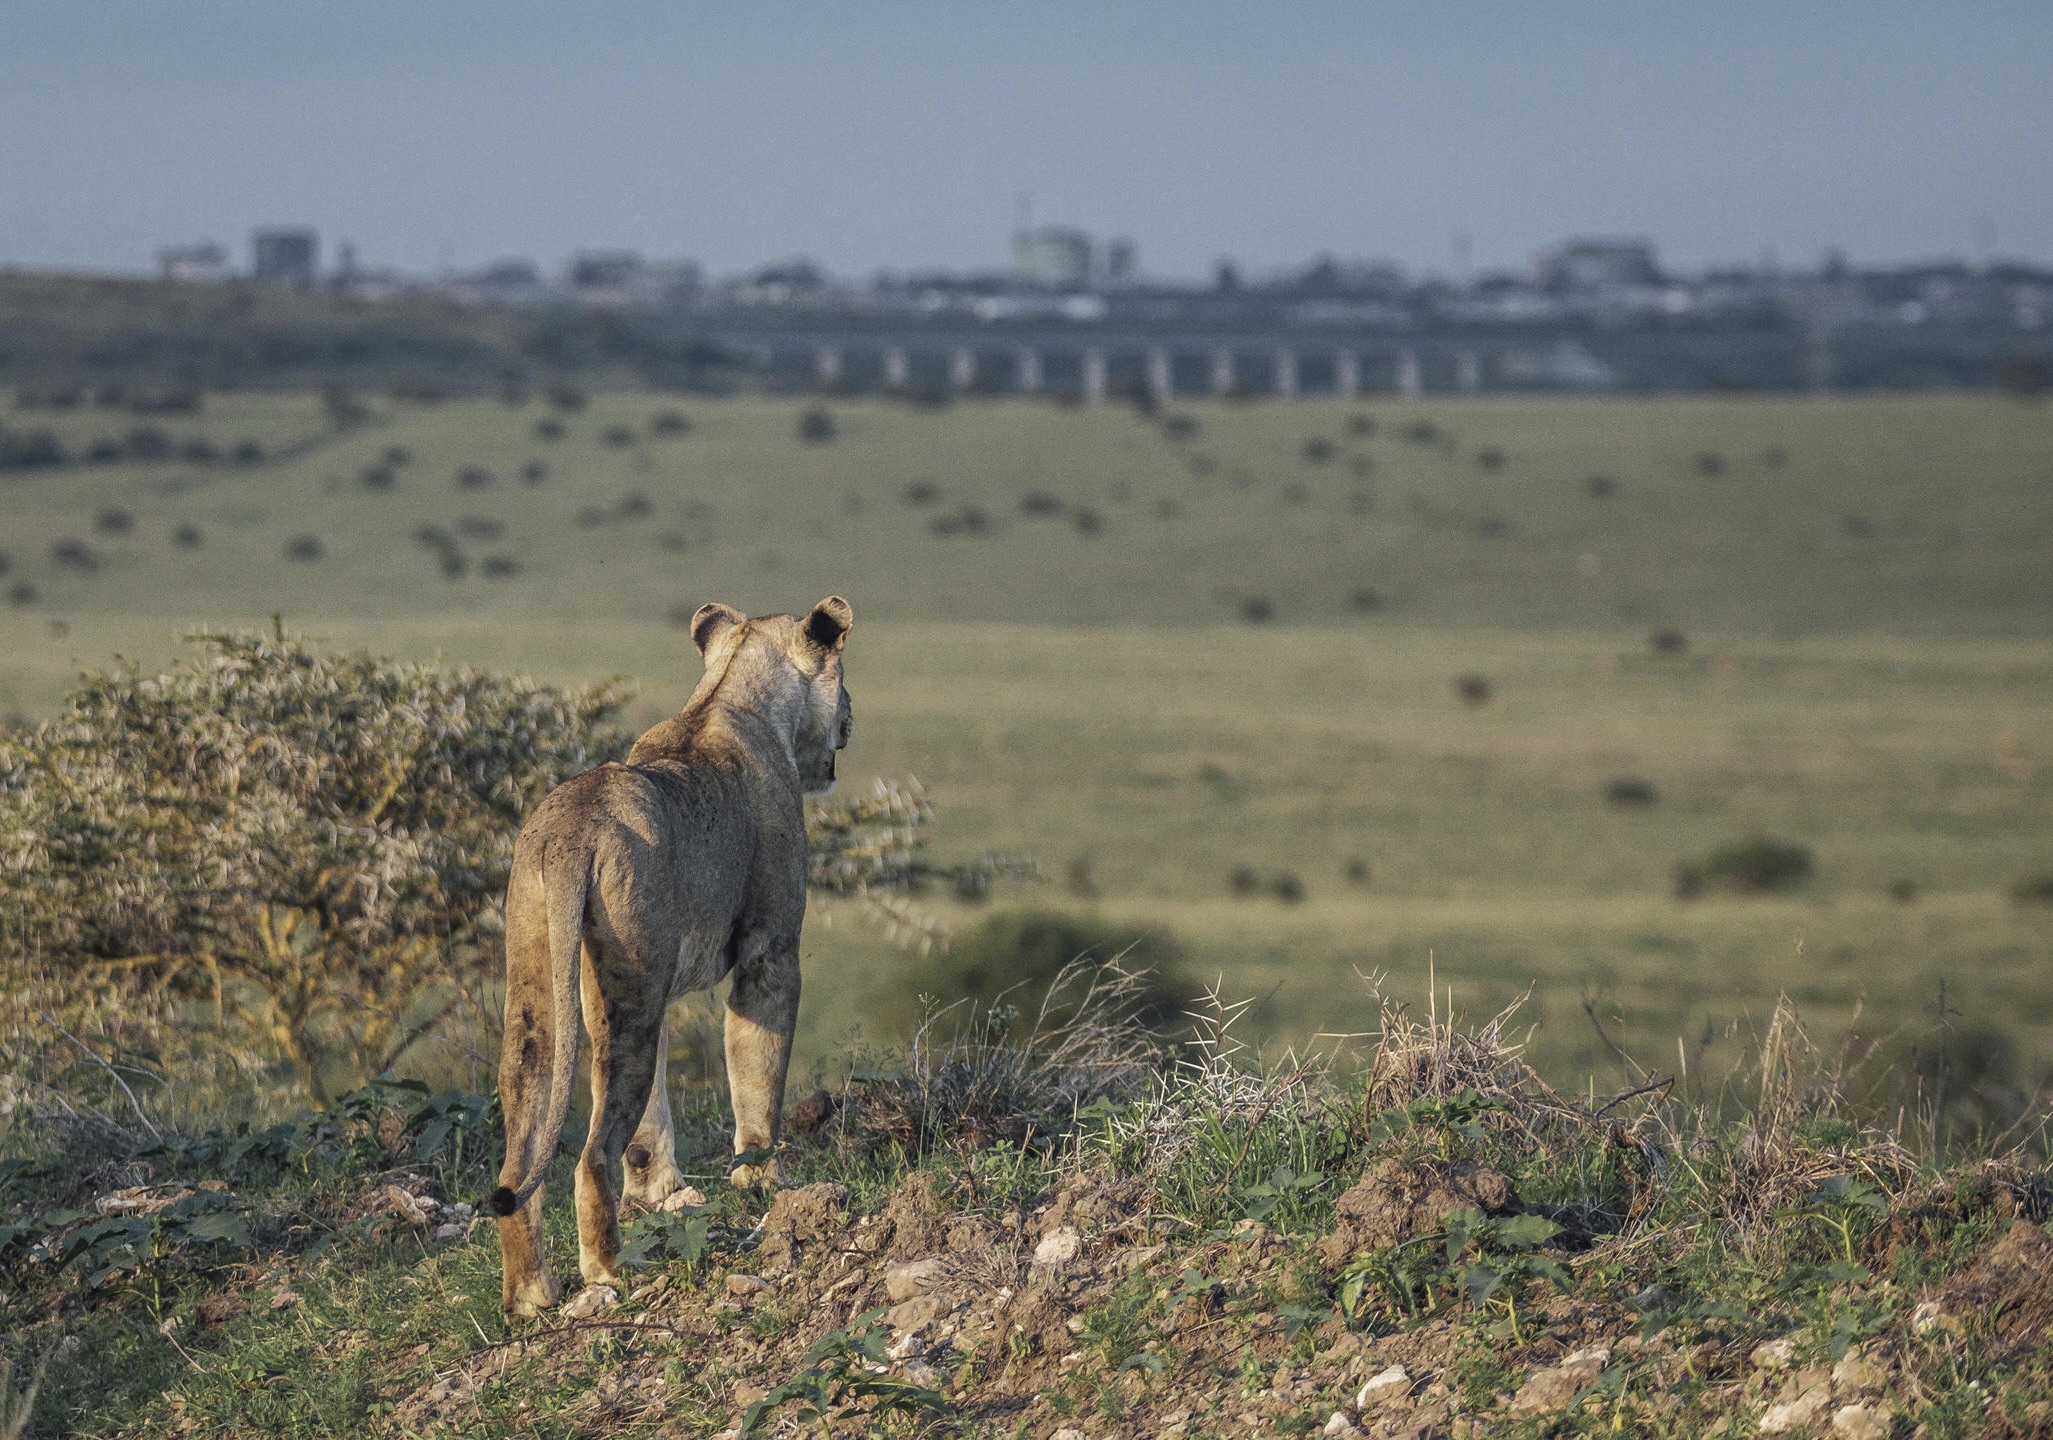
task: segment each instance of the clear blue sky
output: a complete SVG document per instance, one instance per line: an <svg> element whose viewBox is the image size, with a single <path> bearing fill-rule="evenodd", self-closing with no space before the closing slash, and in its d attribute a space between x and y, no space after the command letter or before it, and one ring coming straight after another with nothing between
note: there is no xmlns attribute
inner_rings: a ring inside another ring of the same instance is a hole
<svg viewBox="0 0 2053 1440"><path fill-rule="evenodd" d="M218 238L243 259L252 225L307 222L372 262L425 270L523 254L552 265L577 248L619 246L700 260L719 273L802 252L845 274L895 267L1000 267L1019 192L1031 192L1035 217L1133 237L1150 274L1201 276L1223 255L1258 273L1326 252L1448 271L1463 233L1477 268L1522 266L1534 249L1573 233L1646 233L1683 268L1777 255L1803 265L1834 244L1861 261L1977 254L1984 225L2002 254L2053 260L2053 4L1784 0L1416 0L1412 3L1068 3L545 3L534 0L0 0L0 264L142 270L162 243Z"/></svg>

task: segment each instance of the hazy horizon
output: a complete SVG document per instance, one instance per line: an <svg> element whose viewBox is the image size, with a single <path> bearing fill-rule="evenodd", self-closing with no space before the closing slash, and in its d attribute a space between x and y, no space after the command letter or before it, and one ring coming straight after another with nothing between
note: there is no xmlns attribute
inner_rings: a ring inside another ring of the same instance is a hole
<svg viewBox="0 0 2053 1440"><path fill-rule="evenodd" d="M576 250L617 247L695 260L722 274L802 253L836 272L1003 268L1021 194L1038 220L1136 240L1146 275L1200 279L1223 257L1258 275L1329 253L1442 273L1523 268L1535 250L1576 234L1644 234L1676 269L1777 260L1800 267L1839 247L1857 263L2053 255L2053 10L2009 2L1956 13L1908 3L1736 5L1678 13L1607 2L1525 7L1500 0L1426 13L1393 6L1043 5L1026 14L908 2L858 11L812 4L678 11L641 1L573 15L533 3L444 5L426 13L384 0L316 13L232 0L205 7L13 0L0 70L0 266L139 272L167 245L214 239L244 263L252 227L303 223L321 231L324 264L349 240L362 263L426 273L521 255L551 267Z"/></svg>

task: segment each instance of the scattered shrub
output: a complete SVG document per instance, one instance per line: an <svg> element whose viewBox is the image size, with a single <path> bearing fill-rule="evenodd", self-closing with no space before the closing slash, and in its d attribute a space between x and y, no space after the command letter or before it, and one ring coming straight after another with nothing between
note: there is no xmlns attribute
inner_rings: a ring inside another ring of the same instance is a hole
<svg viewBox="0 0 2053 1440"><path fill-rule="evenodd" d="M1850 514L1842 517L1840 527L1842 535L1850 539L1863 539L1873 536L1874 528L1872 521L1864 515Z"/></svg>
<svg viewBox="0 0 2053 1440"><path fill-rule="evenodd" d="M1493 539L1504 538L1512 534L1514 528L1509 521L1500 516L1486 515L1477 518L1472 525L1472 532L1478 539Z"/></svg>
<svg viewBox="0 0 2053 1440"><path fill-rule="evenodd" d="M1022 497L1020 508L1023 515L1033 518L1049 518L1059 516L1065 507L1056 496L1045 492L1033 491Z"/></svg>
<svg viewBox="0 0 2053 1440"><path fill-rule="evenodd" d="M1350 457L1349 464L1349 471L1357 477L1366 477L1374 473L1375 463L1372 456L1364 454L1357 454Z"/></svg>
<svg viewBox="0 0 2053 1440"><path fill-rule="evenodd" d="M1303 442L1300 448L1301 459L1308 463L1324 463L1330 461L1336 452L1332 441L1324 437L1310 437Z"/></svg>
<svg viewBox="0 0 2053 1440"><path fill-rule="evenodd" d="M1094 876L1092 863L1088 857L1078 856L1072 858L1064 868L1064 889L1073 897L1081 899L1095 899L1099 892Z"/></svg>
<svg viewBox="0 0 2053 1440"><path fill-rule="evenodd" d="M1434 445L1442 442L1443 434L1431 420L1418 419L1405 426L1401 433L1402 438L1413 443L1423 445Z"/></svg>
<svg viewBox="0 0 2053 1440"><path fill-rule="evenodd" d="M1305 888L1300 878L1293 872L1284 871L1270 878L1269 887L1271 895L1281 902L1288 904L1300 903L1305 898Z"/></svg>
<svg viewBox="0 0 2053 1440"><path fill-rule="evenodd" d="M1716 849L1701 862L1684 862L1675 873L1675 891L1680 898L1690 898L1712 889L1739 895L1795 892L1807 885L1814 873L1814 859L1809 847L1769 837L1754 837Z"/></svg>
<svg viewBox="0 0 2053 1440"><path fill-rule="evenodd" d="M1240 604L1240 612L1244 621L1251 624L1265 624L1273 620L1275 613L1273 603L1267 596L1256 594L1245 597Z"/></svg>
<svg viewBox="0 0 2053 1440"><path fill-rule="evenodd" d="M9 602L17 606L27 606L36 603L39 597L37 590L33 584L24 581L16 583L9 588Z"/></svg>
<svg viewBox="0 0 2053 1440"><path fill-rule="evenodd" d="M84 542L76 539L63 539L54 543L51 552L52 561L60 568L83 573L94 573L99 567L99 558Z"/></svg>
<svg viewBox="0 0 2053 1440"><path fill-rule="evenodd" d="M1687 636L1681 632L1673 629L1661 629L1651 633L1648 638L1649 647L1655 654L1671 656L1684 654L1688 647Z"/></svg>
<svg viewBox="0 0 2053 1440"><path fill-rule="evenodd" d="M100 510L95 517L95 529L100 533L107 535L125 535L134 528L134 516L127 510L120 507L108 507Z"/></svg>
<svg viewBox="0 0 2053 1440"><path fill-rule="evenodd" d="M1906 877L1900 877L1890 881L1885 887L1885 894L1893 901L1900 904L1910 904L1918 897L1919 887L1915 881Z"/></svg>
<svg viewBox="0 0 2053 1440"><path fill-rule="evenodd" d="M367 466L360 472L359 480L363 488L377 491L390 490L396 482L396 473L390 466L381 464Z"/></svg>
<svg viewBox="0 0 2053 1440"><path fill-rule="evenodd" d="M1262 888L1259 873L1251 866L1235 866L1229 872L1227 878L1228 891L1237 898L1249 898L1259 894Z"/></svg>
<svg viewBox="0 0 2053 1440"><path fill-rule="evenodd" d="M1494 472L1502 468L1506 462L1506 456L1500 448L1495 446L1484 446L1477 451L1475 458L1479 467L1486 472Z"/></svg>
<svg viewBox="0 0 2053 1440"><path fill-rule="evenodd" d="M1187 441L1199 435L1201 427L1195 417L1184 413L1169 413L1163 415L1160 422L1164 434L1171 439L1179 441Z"/></svg>
<svg viewBox="0 0 2053 1440"><path fill-rule="evenodd" d="M124 453L132 460L147 463L162 461L170 457L173 450L173 442L168 432L155 425L142 425L131 428L123 442Z"/></svg>
<svg viewBox="0 0 2053 1440"><path fill-rule="evenodd" d="M2053 386L2053 370L2044 359L2036 356L2021 356L2007 360L1999 367L1996 378L1996 385L1999 391L2017 400L2032 401L2042 398Z"/></svg>
<svg viewBox="0 0 2053 1440"><path fill-rule="evenodd" d="M470 489L478 489L490 487L495 481L495 476L488 468L476 465L465 465L459 469L456 477L459 488Z"/></svg>
<svg viewBox="0 0 2053 1440"><path fill-rule="evenodd" d="M119 462L123 457L124 452L120 441L107 437L99 437L91 442L86 453L87 462L95 464L105 464Z"/></svg>
<svg viewBox="0 0 2053 1440"><path fill-rule="evenodd" d="M605 428L602 433L602 443L613 448L627 448L635 444L638 437L633 429L624 425L616 425Z"/></svg>
<svg viewBox="0 0 2053 1440"><path fill-rule="evenodd" d="M173 531L174 544L186 549L197 548L203 543L202 531L195 525L189 522L179 524Z"/></svg>
<svg viewBox="0 0 2053 1440"><path fill-rule="evenodd" d="M1640 808L1654 805L1658 798L1657 789L1652 782L1636 777L1618 777L1609 781L1605 788L1605 798L1610 805L1623 808Z"/></svg>
<svg viewBox="0 0 2053 1440"><path fill-rule="evenodd" d="M796 427L797 438L804 443L822 444L829 443L837 439L838 429L834 417L825 407L813 406L800 413Z"/></svg>
<svg viewBox="0 0 2053 1440"><path fill-rule="evenodd" d="M288 560L304 563L316 562L323 558L324 548L318 537L310 534L303 534L292 539L285 545L284 554Z"/></svg>
<svg viewBox="0 0 2053 1440"><path fill-rule="evenodd" d="M574 385L558 382L548 386L545 391L545 398L552 407L565 414L574 414L585 410L589 398L585 391Z"/></svg>
<svg viewBox="0 0 2053 1440"><path fill-rule="evenodd" d="M500 538L504 532L504 524L498 518L484 515L471 514L460 517L456 524L456 533L467 538L491 540Z"/></svg>
<svg viewBox="0 0 2053 1440"><path fill-rule="evenodd" d="M266 457L266 452L260 443L252 439L245 439L236 443L230 455L232 463L242 466L262 464Z"/></svg>
<svg viewBox="0 0 2053 1440"><path fill-rule="evenodd" d="M1359 412L1349 417L1347 427L1350 434L1363 437L1375 435L1378 427L1376 419L1371 414Z"/></svg>
<svg viewBox="0 0 2053 1440"><path fill-rule="evenodd" d="M452 547L440 552L438 556L439 567L445 579L458 580L466 577L469 567L467 557L458 549Z"/></svg>
<svg viewBox="0 0 2053 1440"><path fill-rule="evenodd" d="M1789 453L1783 446L1772 445L1765 448L1760 452L1759 463L1762 469L1773 471L1784 469L1789 462Z"/></svg>
<svg viewBox="0 0 2053 1440"><path fill-rule="evenodd" d="M203 437L193 437L183 442L179 448L179 459L190 464L211 464L220 460L220 452L212 442Z"/></svg>
<svg viewBox="0 0 2053 1440"><path fill-rule="evenodd" d="M1372 876L1371 867L1363 857L1351 857L1343 864L1342 875L1348 883L1358 886L1366 886L1371 883Z"/></svg>
<svg viewBox="0 0 2053 1440"><path fill-rule="evenodd" d="M1350 494L1347 503L1349 513L1357 515L1367 515L1374 511L1375 498L1373 492L1366 489L1357 489Z"/></svg>
<svg viewBox="0 0 2053 1440"><path fill-rule="evenodd" d="M1692 467L1695 473L1702 477L1713 478L1723 476L1727 470L1727 463L1722 453L1707 450L1698 453L1692 460Z"/></svg>
<svg viewBox="0 0 2053 1440"><path fill-rule="evenodd" d="M594 506L580 507L576 514L576 523L583 528L597 528L605 523L608 517L604 509Z"/></svg>
<svg viewBox="0 0 2053 1440"><path fill-rule="evenodd" d="M1103 530L1103 519L1096 510L1086 507L1077 507L1070 512L1071 524L1078 534L1086 537L1098 535Z"/></svg>
<svg viewBox="0 0 2053 1440"><path fill-rule="evenodd" d="M0 576L5 576L12 568L12 557L4 551L0 551Z"/></svg>
<svg viewBox="0 0 2053 1440"><path fill-rule="evenodd" d="M1584 490L1590 498L1600 500L1611 498L1616 493L1617 483L1612 477L1602 474L1592 474L1584 480Z"/></svg>
<svg viewBox="0 0 2053 1440"><path fill-rule="evenodd" d="M2023 877L2012 883L2008 890L2009 899L2018 906L2053 906L2053 870Z"/></svg>
<svg viewBox="0 0 2053 1440"><path fill-rule="evenodd" d="M483 558L480 567L480 574L487 579L510 579L518 576L522 568L520 563L515 557L504 555L494 555Z"/></svg>
<svg viewBox="0 0 2053 1440"><path fill-rule="evenodd" d="M647 424L651 436L670 438L687 435L692 429L692 422L682 411L666 408L655 413Z"/></svg>
<svg viewBox="0 0 2053 1440"><path fill-rule="evenodd" d="M623 496L616 504L615 513L618 518L625 520L633 520L647 517L652 511L653 506L650 497L645 493L637 491Z"/></svg>
<svg viewBox="0 0 2053 1440"><path fill-rule="evenodd" d="M1309 497L1309 490L1303 483L1294 482L1285 486L1282 492L1282 497L1285 502L1291 504L1303 504Z"/></svg>
<svg viewBox="0 0 2053 1440"><path fill-rule="evenodd" d="M1386 604L1382 593L1372 587L1362 586L1355 589L1349 594L1349 606L1358 613L1370 613L1381 609Z"/></svg>
<svg viewBox="0 0 2053 1440"><path fill-rule="evenodd" d="M1206 478L1216 471L1216 461L1208 454L1194 454L1187 460L1187 468L1190 474L1198 478Z"/></svg>
<svg viewBox="0 0 2053 1440"><path fill-rule="evenodd" d="M396 469L409 464L412 457L410 453L404 446L392 445L384 449L381 456L381 462L385 465Z"/></svg>
<svg viewBox="0 0 2053 1440"><path fill-rule="evenodd" d="M965 504L956 511L934 517L929 527L933 534L944 538L962 535L981 535L989 529L989 518L981 508L973 504Z"/></svg>
<svg viewBox="0 0 2053 1440"><path fill-rule="evenodd" d="M392 380L387 387L387 396L395 402L425 405L438 405L449 397L449 388L440 381L427 376L401 376Z"/></svg>
<svg viewBox="0 0 2053 1440"><path fill-rule="evenodd" d="M937 484L929 479L915 479L904 486L901 493L906 504L917 507L931 504L939 500L940 490Z"/></svg>
<svg viewBox="0 0 2053 1440"><path fill-rule="evenodd" d="M330 424L337 429L347 429L365 423L370 417L369 409L355 394L351 388L338 382L329 382L322 387L322 399L324 412Z"/></svg>
<svg viewBox="0 0 2053 1440"><path fill-rule="evenodd" d="M524 483L532 485L541 483L549 478L550 468L546 462L539 459L533 459L524 464L520 472L520 477Z"/></svg>
<svg viewBox="0 0 2053 1440"><path fill-rule="evenodd" d="M566 428L561 421L553 417L545 417L536 421L533 428L533 433L536 439L547 442L561 441L567 434Z"/></svg>
<svg viewBox="0 0 2053 1440"><path fill-rule="evenodd" d="M1464 703L1473 706L1482 706L1490 700L1494 692L1492 682L1485 675L1470 673L1457 676L1454 682L1454 688L1458 698Z"/></svg>

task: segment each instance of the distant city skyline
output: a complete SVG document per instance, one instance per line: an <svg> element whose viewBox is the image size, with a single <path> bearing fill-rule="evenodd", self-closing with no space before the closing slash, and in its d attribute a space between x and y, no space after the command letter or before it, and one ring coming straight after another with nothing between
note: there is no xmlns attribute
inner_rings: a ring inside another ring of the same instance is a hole
<svg viewBox="0 0 2053 1440"><path fill-rule="evenodd" d="M1484 0L1455 9L1373 4L1042 6L1020 11L923 3L678 8L642 0L576 13L526 0L417 7L376 0L321 11L229 0L202 6L9 0L0 56L0 265L148 273L162 247L217 240L243 265L253 229L300 224L320 231L325 265L347 241L362 264L430 274L522 255L553 269L575 252L617 248L695 260L720 275L803 254L835 272L1006 270L1022 193L1039 221L1135 240L1142 274L1190 282L1228 258L1253 277L1330 255L1446 274L1525 269L1534 254L1574 235L1644 235L1677 270L1777 261L1803 269L1832 247L1865 264L1947 257L2053 258L2053 10L2041 4L1741 3L1682 10L1577 0L1543 6Z"/></svg>

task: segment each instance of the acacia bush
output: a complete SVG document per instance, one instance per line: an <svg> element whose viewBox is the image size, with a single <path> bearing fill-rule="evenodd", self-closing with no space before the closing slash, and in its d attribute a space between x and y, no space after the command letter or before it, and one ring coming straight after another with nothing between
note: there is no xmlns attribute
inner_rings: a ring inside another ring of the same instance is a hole
<svg viewBox="0 0 2053 1440"><path fill-rule="evenodd" d="M204 654L160 676L131 669L85 677L55 720L0 736L0 989L12 1002L0 1019L0 1115L137 1103L133 1091L171 1074L187 1092L230 1087L262 1105L330 1098L403 1063L425 1038L456 1032L485 1052L497 1017L481 997L501 968L501 903L519 821L555 784L625 753L630 737L614 724L627 693L619 682L565 690L476 670L319 652L281 632L270 636L203 634ZM918 790L880 782L871 794L809 806L813 888L866 903L905 940L944 940L946 932L901 897L930 883L992 878L1024 868L996 857L939 865L919 853L932 810Z"/></svg>

